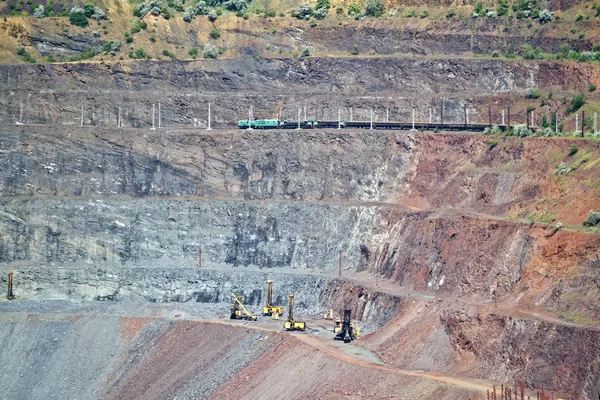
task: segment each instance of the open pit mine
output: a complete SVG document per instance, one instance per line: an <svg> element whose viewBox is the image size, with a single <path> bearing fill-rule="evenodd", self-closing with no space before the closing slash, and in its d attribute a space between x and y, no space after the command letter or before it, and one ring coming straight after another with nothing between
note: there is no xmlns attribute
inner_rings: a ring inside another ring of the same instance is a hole
<svg viewBox="0 0 600 400"><path fill-rule="evenodd" d="M600 136L598 129L600 62L463 56L466 33L446 16L444 33L425 35L426 26L403 26L381 19L372 35L336 22L334 8L313 32L306 21L303 46L323 52L334 45L326 40L347 41L343 54L259 57L247 49L256 49L218 21L244 19L226 14L213 22L231 42L222 59L180 60L175 52L162 60L94 59L88 62L2 62L0 71L0 399L32 400L43 399L207 399L600 400ZM115 9L106 11L114 18L68 34L50 26L67 18L9 16L0 29L35 55L77 41L106 22L109 35L120 19ZM200 14L189 21L171 15L169 37L160 13L134 18L148 21L131 48L148 33L161 43L186 43L185 27L210 21ZM390 49L383 54L347 55L358 39ZM303 34L274 25L257 33L286 40ZM543 30L538 45L557 50L562 40ZM395 54L396 47L414 41L416 54ZM592 48L593 28L589 36L569 43ZM456 44L431 55L444 39ZM593 17L580 23L599 27ZM14 28L19 20L28 35ZM480 49L488 36L477 36Z"/></svg>

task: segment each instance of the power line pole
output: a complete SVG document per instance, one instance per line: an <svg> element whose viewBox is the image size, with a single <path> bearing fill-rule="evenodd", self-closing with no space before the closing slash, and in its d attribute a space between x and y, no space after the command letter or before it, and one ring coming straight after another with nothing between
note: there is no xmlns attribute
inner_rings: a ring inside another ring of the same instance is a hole
<svg viewBox="0 0 600 400"><path fill-rule="evenodd" d="M158 127L159 129L162 128L161 123L161 104L159 101L158 106Z"/></svg>
<svg viewBox="0 0 600 400"><path fill-rule="evenodd" d="M206 130L212 130L211 125L211 105L212 104L208 103L208 126Z"/></svg>
<svg viewBox="0 0 600 400"><path fill-rule="evenodd" d="M370 113L370 128L372 131L373 127L373 111L371 108Z"/></svg>
<svg viewBox="0 0 600 400"><path fill-rule="evenodd" d="M121 107L119 107L118 110L118 116L117 127L121 128Z"/></svg>
<svg viewBox="0 0 600 400"><path fill-rule="evenodd" d="M84 127L84 108L85 107L81 106L81 111L80 126Z"/></svg>
<svg viewBox="0 0 600 400"><path fill-rule="evenodd" d="M153 130L157 129L155 127L155 105L153 102L152 109L152 125L151 129Z"/></svg>

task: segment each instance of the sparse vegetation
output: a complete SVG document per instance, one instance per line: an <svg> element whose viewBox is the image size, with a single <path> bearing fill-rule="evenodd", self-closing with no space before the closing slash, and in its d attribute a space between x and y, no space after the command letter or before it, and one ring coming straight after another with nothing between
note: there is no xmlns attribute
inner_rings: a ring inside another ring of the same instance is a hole
<svg viewBox="0 0 600 400"><path fill-rule="evenodd" d="M495 147L497 146L498 142L498 140L496 139L491 139L491 141L490 139L488 143L489 149L490 150L491 150Z"/></svg>
<svg viewBox="0 0 600 400"><path fill-rule="evenodd" d="M525 98L530 99L539 99L541 96L541 91L538 89L540 88L530 88L526 93Z"/></svg>
<svg viewBox="0 0 600 400"><path fill-rule="evenodd" d="M20 56L25 62L32 63L36 63L36 59L29 54L25 49L24 47L23 47L18 50L17 50L16 54Z"/></svg>
<svg viewBox="0 0 600 400"><path fill-rule="evenodd" d="M191 48L188 53L191 58L196 59L198 55L198 49L196 48Z"/></svg>
<svg viewBox="0 0 600 400"><path fill-rule="evenodd" d="M304 57L307 57L311 55L310 52L311 51L307 48L305 48L302 53L303 58Z"/></svg>
<svg viewBox="0 0 600 400"><path fill-rule="evenodd" d="M214 28L210 31L209 36L213 39L218 39L221 35L220 31L218 29Z"/></svg>

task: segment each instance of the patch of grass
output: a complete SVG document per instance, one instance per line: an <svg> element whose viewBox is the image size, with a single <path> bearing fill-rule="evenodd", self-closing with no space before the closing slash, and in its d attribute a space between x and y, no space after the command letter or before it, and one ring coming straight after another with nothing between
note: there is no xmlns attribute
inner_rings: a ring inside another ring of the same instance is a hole
<svg viewBox="0 0 600 400"><path fill-rule="evenodd" d="M577 153L579 149L578 148L575 144L573 144L569 147L568 151L568 155L571 156Z"/></svg>
<svg viewBox="0 0 600 400"><path fill-rule="evenodd" d="M495 147L497 146L498 142L498 140L496 139L492 139L488 141L489 150L491 150Z"/></svg>

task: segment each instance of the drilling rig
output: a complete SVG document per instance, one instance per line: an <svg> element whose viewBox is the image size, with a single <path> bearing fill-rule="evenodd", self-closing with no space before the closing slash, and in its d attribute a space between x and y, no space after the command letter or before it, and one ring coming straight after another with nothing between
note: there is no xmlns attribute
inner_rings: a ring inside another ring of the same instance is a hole
<svg viewBox="0 0 600 400"><path fill-rule="evenodd" d="M256 314L252 314L246 309L242 303L244 297L240 296L236 296L233 292L232 294L234 301L231 307L231 312L230 319L241 319L251 321L256 321L257 317Z"/></svg>
<svg viewBox="0 0 600 400"><path fill-rule="evenodd" d="M267 298L266 303L263 310L263 316L273 316L274 318L278 318L278 316L284 313L284 307L280 306L273 306L272 286L273 282L271 280L267 280Z"/></svg>
<svg viewBox="0 0 600 400"><path fill-rule="evenodd" d="M290 294L288 300L288 320L284 324L284 329L290 331L299 330L304 331L306 326L305 322L295 321L293 317L294 294Z"/></svg>
<svg viewBox="0 0 600 400"><path fill-rule="evenodd" d="M344 310L344 315L343 320L336 318L334 328L334 333L337 333L333 340L342 340L347 343L355 339L360 336L360 328L354 328L351 319L351 310Z"/></svg>
<svg viewBox="0 0 600 400"><path fill-rule="evenodd" d="M15 298L14 294L13 293L13 272L9 272L8 274L7 289L7 297L3 298L2 301L10 300L14 300Z"/></svg>

